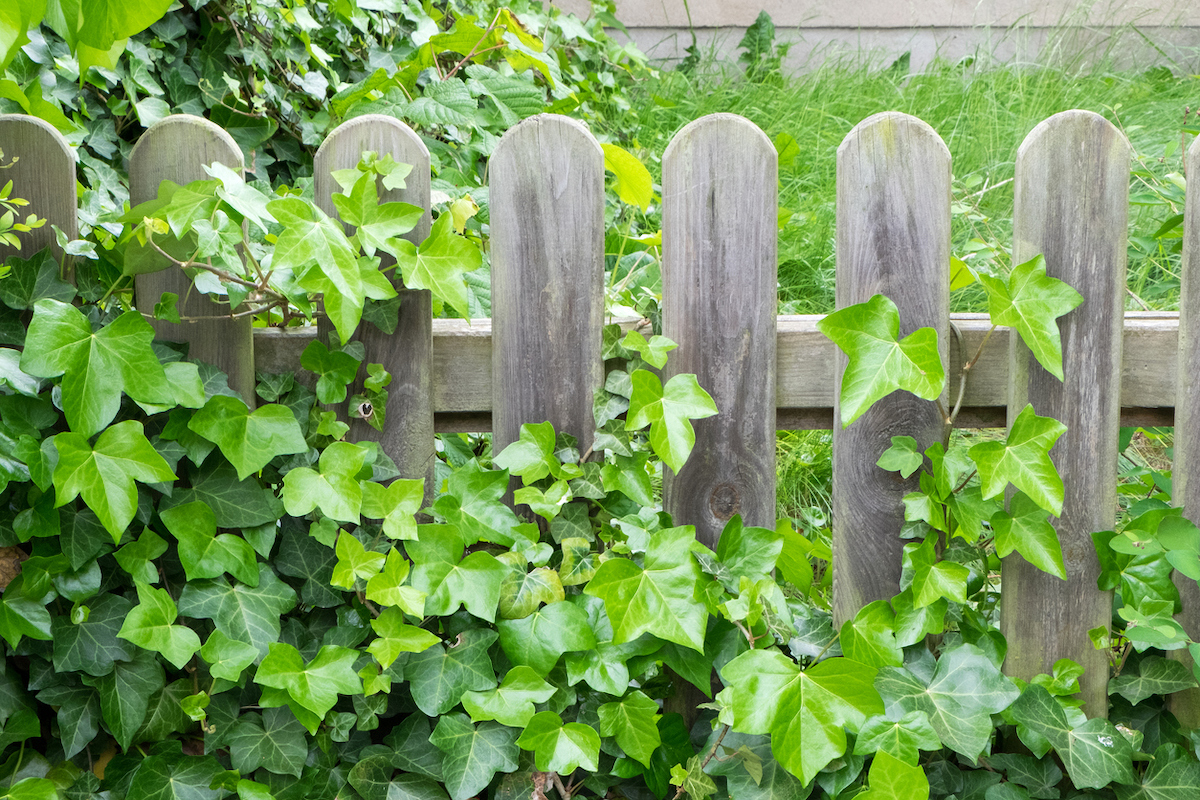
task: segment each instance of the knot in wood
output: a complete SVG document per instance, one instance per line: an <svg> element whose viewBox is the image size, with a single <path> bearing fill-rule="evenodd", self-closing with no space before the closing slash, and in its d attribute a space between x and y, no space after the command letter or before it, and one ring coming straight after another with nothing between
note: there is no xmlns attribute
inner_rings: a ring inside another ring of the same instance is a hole
<svg viewBox="0 0 1200 800"><path fill-rule="evenodd" d="M709 507L712 514L719 520L728 520L740 511L740 496L738 490L733 484L725 483L714 488L709 498Z"/></svg>

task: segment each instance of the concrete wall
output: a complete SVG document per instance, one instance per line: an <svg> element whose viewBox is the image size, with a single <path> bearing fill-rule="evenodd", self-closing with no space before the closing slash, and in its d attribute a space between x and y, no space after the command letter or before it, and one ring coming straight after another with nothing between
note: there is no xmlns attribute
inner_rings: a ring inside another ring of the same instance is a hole
<svg viewBox="0 0 1200 800"><path fill-rule="evenodd" d="M921 68L936 56L955 60L974 55L992 55L1005 60L1029 60L1109 52L1128 64L1169 63L1194 72L1200 63L1200 0L1101 0L1083 4L1075 0L858 0L689 0L691 24L701 45L731 55L746 29L764 9L771 15L777 29L777 41L793 43L788 65L800 69L813 58L846 53L868 53L884 62L910 51L913 68ZM635 43L654 58L676 59L692 41L684 0L616 0L617 17L627 26ZM590 0L551 0L557 5L585 17L590 13Z"/></svg>

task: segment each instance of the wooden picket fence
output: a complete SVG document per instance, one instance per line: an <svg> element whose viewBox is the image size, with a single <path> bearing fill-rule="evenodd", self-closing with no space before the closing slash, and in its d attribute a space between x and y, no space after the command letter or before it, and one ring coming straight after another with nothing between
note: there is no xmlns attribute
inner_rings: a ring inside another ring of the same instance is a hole
<svg viewBox="0 0 1200 800"><path fill-rule="evenodd" d="M744 118L716 113L679 131L662 159L663 333L678 343L667 372L695 372L722 412L696 424L697 447L683 471L665 478L665 506L678 524L692 524L709 544L735 513L751 525L774 526L776 430L834 427L834 611L838 623L866 603L895 594L900 577L902 496L918 486L874 466L892 436L909 433L925 446L940 438L942 424L933 404L898 392L844 431L833 425L844 358L815 330L816 316L777 316L777 155L768 137ZM1002 629L1008 641L1007 672L1027 679L1067 656L1087 666L1084 694L1089 715L1105 714L1106 653L1093 649L1086 631L1110 624L1111 593L1097 590L1098 563L1089 534L1114 527L1119 425L1175 423L1175 498L1188 508L1200 509L1200 483L1188 474L1200 461L1200 345L1194 315L1200 300L1200 180L1187 188L1182 314L1124 313L1130 148L1123 134L1096 113L1071 110L1037 125L1015 155L1014 262L1043 253L1050 273L1080 290L1085 304L1060 320L1066 381L1053 380L1005 330L971 373L960 420L975 426L1000 426L1027 402L1069 426L1051 454L1065 479L1066 499L1058 528L1070 580L1040 574L1014 555L1003 566ZM545 114L521 122L502 137L489 164L492 320L431 320L428 292L405 291L399 329L391 338L364 328L367 352L394 375L384 435L356 422L351 436L378 438L408 477L432 476L435 430L492 430L496 451L517 438L520 423L549 420L588 447L592 429L592 392L603 380L604 172L602 149L581 123ZM953 392L958 392L958 369L989 327L985 315L949 315L951 156L942 139L924 122L898 112L868 117L848 134L838 151L836 296L839 308L884 292L899 306L903 334L928 325L938 330ZM152 198L164 178L180 184L207 177L202 165L216 161L241 169L243 156L230 136L204 119L178 116L165 119L144 134L129 157L132 203ZM186 325L155 324L162 337L192 341L192 354L221 366L244 397L253 402L253 372L293 370L314 329L251 331L249 320L221 319ZM33 211L72 233L75 229L75 165L71 150L48 125L30 117L0 117L0 149L21 159L8 174ZM352 167L366 149L415 165L407 186L384 197L429 207L429 155L418 136L398 120L374 115L349 121L334 131L315 157L316 195L331 215L332 170ZM138 303L149 309L163 290L186 295L182 276L167 271L138 279ZM1200 590L1184 579L1184 627L1200 638ZM205 315L204 298L191 296L181 313ZM1175 705L1191 725L1200 722L1196 703ZM1200 175L1199 141L1188 152L1189 174ZM46 227L28 247L34 250L54 241ZM412 238L428 234L428 213Z"/></svg>

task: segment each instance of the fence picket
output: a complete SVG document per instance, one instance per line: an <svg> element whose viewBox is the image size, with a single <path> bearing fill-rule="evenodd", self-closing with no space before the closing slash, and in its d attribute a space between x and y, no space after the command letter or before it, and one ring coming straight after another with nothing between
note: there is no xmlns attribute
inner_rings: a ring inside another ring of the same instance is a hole
<svg viewBox="0 0 1200 800"><path fill-rule="evenodd" d="M194 289L191 279L179 269L171 268L135 277L136 305L149 314L165 292L174 292L178 297L177 308L181 316L200 319L178 324L152 319L157 337L169 341L189 343L189 357L211 363L228 374L229 384L252 407L255 403L255 387L252 324L251 318L229 318L229 306L216 303ZM172 115L156 123L142 135L131 152L129 162L130 202L134 205L156 198L161 181L168 180L182 186L193 181L211 179L203 167L217 161L240 173L243 168L243 156L237 144L227 132L207 119L188 115Z"/></svg>
<svg viewBox="0 0 1200 800"><path fill-rule="evenodd" d="M397 328L390 336L368 322L361 325L355 336L366 348L367 362L382 364L392 376L386 408L384 431L378 431L362 419L350 420L350 440L376 440L397 465L402 477L425 480L426 504L433 502L435 453L432 376L432 298L430 290L403 289L397 273L393 278L401 294ZM314 188L317 205L327 214L337 217L331 194L342 189L330 175L335 170L355 168L365 150L380 155L391 154L395 161L413 166L402 188L380 191L379 202L406 202L426 210L416 227L403 237L419 245L429 234L431 226L430 199L430 159L427 147L405 123L385 115L367 115L344 122L329 135L314 157ZM349 389L352 393L362 391L364 376L362 372ZM322 317L320 335L327 337L332 325ZM381 252L385 267L395 260Z"/></svg>
<svg viewBox="0 0 1200 800"><path fill-rule="evenodd" d="M1062 546L1068 581L1041 572L1014 553L1003 561L1001 629L1008 641L1006 672L1028 681L1034 674L1051 672L1057 659L1070 658L1087 669L1080 685L1088 716L1107 716L1107 653L1092 646L1088 630L1111 625L1111 593L1097 589L1099 565L1090 534L1112 528L1115 519L1120 397L1116 376L1120 375L1125 277L1130 147L1123 134L1104 118L1091 112L1069 110L1040 123L1022 143L1016 158L1013 261L1016 265L1042 253L1049 275L1067 282L1084 296L1083 305L1060 319L1065 381L1061 382L1044 370L1015 335L1011 340L1009 424L1028 401L1039 415L1060 419L1068 429L1049 452L1064 481L1065 497L1062 516L1054 523Z"/></svg>
<svg viewBox="0 0 1200 800"><path fill-rule="evenodd" d="M22 221L29 213L48 220L43 227L19 235L22 243L20 252L0 243L0 264L13 254L26 259L48 246L52 246L56 257L61 257L51 225L57 225L71 240L78 236L76 196L75 157L71 147L57 130L48 123L35 117L4 113L0 118L0 152L4 153L0 166L11 165L0 170L0 187L11 180L14 187L13 197L29 200L29 205L19 210L17 217Z"/></svg>
<svg viewBox="0 0 1200 800"><path fill-rule="evenodd" d="M890 112L870 116L849 133L838 149L836 305L840 308L862 302L881 292L892 299L899 309L901 337L923 326L937 329L944 364L948 356L949 263L951 174L949 150L929 125L906 114ZM899 591L902 540L897 535L904 521L903 496L919 487L916 473L908 481L875 465L894 435L912 435L923 449L943 437L943 420L935 405L905 392L897 392L876 404L850 427L842 430L835 407L833 442L833 605L835 624L839 625L868 603L891 597ZM839 386L847 359L839 353L836 381ZM958 365L948 365L949 382L956 382Z"/></svg>
<svg viewBox="0 0 1200 800"><path fill-rule="evenodd" d="M1192 522L1200 521L1200 479L1193 479L1191 473L1200 463L1200 388L1200 330L1196 316L1200 308L1200 177L1200 138L1194 140L1187 153L1186 173L1194 177L1187 189L1182 252L1178 360L1175 412L1174 461L1172 475L1173 501ZM1175 572L1174 581L1180 592L1183 611L1177 618L1193 640L1200 640L1200 584ZM1193 689L1170 696L1169 707L1185 728L1200 728L1200 689ZM1192 660L1186 649L1172 652L1190 667Z"/></svg>
<svg viewBox="0 0 1200 800"><path fill-rule="evenodd" d="M694 422L697 443L679 475L664 474L664 506L676 524L696 525L698 540L714 548L728 519L739 513L746 525L775 527L775 388L777 277L777 154L770 140L752 122L732 114L712 114L689 124L676 135L663 155L663 333L680 346L670 354L664 377L691 372L712 396L720 413Z"/></svg>
<svg viewBox="0 0 1200 800"><path fill-rule="evenodd" d="M493 447L496 453L518 438L521 424L551 421L557 431L575 436L582 452L590 448L593 435L593 390L602 383L601 337L603 318L604 167L601 147L581 123L562 116L544 114L524 120L503 135L489 163L493 340Z"/></svg>

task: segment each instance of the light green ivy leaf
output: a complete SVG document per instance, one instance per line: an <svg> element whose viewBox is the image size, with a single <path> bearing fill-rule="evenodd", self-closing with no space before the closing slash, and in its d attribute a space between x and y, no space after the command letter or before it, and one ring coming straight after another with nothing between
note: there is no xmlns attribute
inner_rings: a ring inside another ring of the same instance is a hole
<svg viewBox="0 0 1200 800"><path fill-rule="evenodd" d="M1011 327L1016 330L1025 344L1044 368L1062 382L1063 377L1061 340L1056 320L1081 304L1084 298L1064 281L1047 276L1044 258L1040 255L1014 267L1006 284L999 278L983 274L978 275L987 290L990 319L994 325Z"/></svg>

